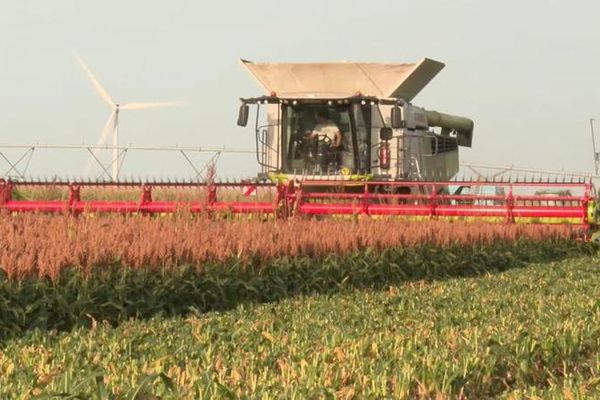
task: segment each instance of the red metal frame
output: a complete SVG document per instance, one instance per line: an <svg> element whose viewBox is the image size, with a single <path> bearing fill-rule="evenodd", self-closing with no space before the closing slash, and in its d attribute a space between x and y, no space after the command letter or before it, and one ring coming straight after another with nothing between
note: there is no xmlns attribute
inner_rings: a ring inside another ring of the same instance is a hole
<svg viewBox="0 0 600 400"><path fill-rule="evenodd" d="M495 218L511 223L524 218L539 219L533 223L556 223L565 222L589 228L588 209L593 197L594 189L590 182L532 182L526 183L482 182L391 182L380 181L350 182L323 180L309 180L285 184L253 183L259 190L267 190L272 192L273 201L220 201L218 195L222 189L241 189L248 186L248 182L206 184L202 183L175 183L53 182L17 182L0 180L0 209L10 212L71 213L137 213L144 214L171 213L184 210L194 213L207 212L242 214L267 214L285 217L301 215L357 215L443 218L454 217ZM88 187L140 187L140 201L100 200L81 200L81 191ZM163 187L202 187L207 193L205 201L153 201L152 190ZM13 190L25 186L55 186L68 188L68 200L22 200L13 198ZM501 188L504 194L500 195L463 194L459 195L447 194L443 190L449 186L488 187ZM543 189L561 190L569 194L561 195L530 194Z"/></svg>
<svg viewBox="0 0 600 400"><path fill-rule="evenodd" d="M362 193L344 193L326 192L322 193L314 189L326 185L331 187L333 183L325 181L319 182L312 181L303 183L311 188L310 192L297 192L293 195L298 213L315 215L336 214L394 215L441 217L504 217L509 222L514 222L515 218L570 218L580 220L582 225L587 225L589 201L593 200L592 194L593 188L590 183L572 183L534 182L520 183L479 182L364 182ZM439 190L450 186L499 187L505 190L506 195L478 195L474 194L462 195L440 194ZM515 194L515 189L530 191L537 189L554 189L581 192L578 194L563 195L523 194ZM390 188L411 188L411 194L374 193L376 187Z"/></svg>
<svg viewBox="0 0 600 400"><path fill-rule="evenodd" d="M241 189L249 184L244 182L234 183L215 183L210 185L202 183L142 183L80 182L76 183L62 182L16 182L0 180L0 210L5 210L9 212L70 213L78 214L83 213L134 213L147 214L170 213L185 211L194 213L207 212L251 213L274 214L277 209L276 204L272 202L236 201L218 201L217 196L218 189L239 189L241 194ZM87 187L124 188L139 187L141 191L140 201L108 200L81 200L81 189ZM205 201L161 201L153 200L152 193L154 188L186 188L193 188L197 187L204 188L207 194ZM68 189L68 200L22 200L13 198L13 191L21 187L37 187L62 187ZM270 190L276 186L270 184L259 184L253 185Z"/></svg>

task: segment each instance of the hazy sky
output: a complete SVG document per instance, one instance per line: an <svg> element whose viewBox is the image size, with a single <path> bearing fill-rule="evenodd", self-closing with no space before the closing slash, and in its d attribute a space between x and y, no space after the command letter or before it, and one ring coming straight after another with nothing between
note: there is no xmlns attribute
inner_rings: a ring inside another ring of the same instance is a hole
<svg viewBox="0 0 600 400"><path fill-rule="evenodd" d="M0 0L0 143L95 143L110 111L95 93L73 56L79 53L117 102L185 100L186 107L122 112L120 133L122 143L168 145L202 145L253 148L254 140L253 128L239 128L235 124L240 97L262 94L260 88L238 63L239 57L257 61L362 61L415 62L426 56L444 62L447 66L413 102L425 108L467 116L476 121L473 148L462 152L462 160L538 167L589 170L593 169L589 117L597 117L600 132L600 2L594 1L347 1L162 1ZM146 153L129 159L124 167L125 173L184 175L190 173L181 159ZM32 173L80 173L86 157L82 154L39 155L33 158ZM222 176L251 175L258 169L252 157L225 157L219 167Z"/></svg>

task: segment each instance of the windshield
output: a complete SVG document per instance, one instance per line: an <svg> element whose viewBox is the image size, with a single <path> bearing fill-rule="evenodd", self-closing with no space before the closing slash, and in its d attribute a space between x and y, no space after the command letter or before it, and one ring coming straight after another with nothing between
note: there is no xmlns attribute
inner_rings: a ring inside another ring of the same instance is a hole
<svg viewBox="0 0 600 400"><path fill-rule="evenodd" d="M370 145L368 119L364 117L368 111L358 112L350 112L358 106L346 105L339 106L320 104L298 104L283 107L284 136L282 143L284 171L298 174L321 175L345 175L365 170L368 163L368 149ZM358 114L357 121L354 114Z"/></svg>

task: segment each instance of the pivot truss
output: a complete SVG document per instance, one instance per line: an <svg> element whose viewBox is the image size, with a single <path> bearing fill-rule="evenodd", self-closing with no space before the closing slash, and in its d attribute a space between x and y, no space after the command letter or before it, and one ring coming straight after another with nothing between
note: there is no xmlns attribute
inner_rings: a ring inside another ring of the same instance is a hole
<svg viewBox="0 0 600 400"><path fill-rule="evenodd" d="M79 214L84 213L158 214L185 211L195 213L261 214L284 218L297 216L334 215L401 216L406 217L450 219L482 219L515 223L557 223L578 225L586 229L596 224L596 200L593 185L585 181L539 182L455 181L447 182L399 181L395 182L379 181L352 182L310 179L278 184L250 181L208 183L191 181L149 182L56 181L52 182L0 180L0 209L11 213L26 212Z"/></svg>

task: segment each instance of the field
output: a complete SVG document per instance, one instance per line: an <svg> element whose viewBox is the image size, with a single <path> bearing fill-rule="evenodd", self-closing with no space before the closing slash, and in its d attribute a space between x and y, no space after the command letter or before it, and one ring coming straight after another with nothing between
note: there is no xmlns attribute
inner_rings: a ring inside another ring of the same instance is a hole
<svg viewBox="0 0 600 400"><path fill-rule="evenodd" d="M600 341L598 297L600 293L600 263L594 246L574 240L571 229L560 226L533 226L456 222L452 223L372 220L316 221L226 221L183 215L163 218L123 217L74 218L69 216L24 215L0 219L0 390L0 398L347 398L579 398L600 397Z"/></svg>
<svg viewBox="0 0 600 400"><path fill-rule="evenodd" d="M583 257L555 263L543 263L495 274L486 274L476 277L411 282L378 290L350 290L331 295L302 296L264 305L245 304L227 312L189 315L185 317L132 320L114 328L98 322L91 329L79 328L67 333L37 331L6 342L0 356L0 398L12 398L23 395L57 395L66 393L103 399L104 392L132 399L136 393L152 393L165 398L236 398L246 396L257 398L365 398L400 397L447 398L522 397L573 398L597 397L600 380L600 310L597 300L600 295L599 259Z"/></svg>
<svg viewBox="0 0 600 400"><path fill-rule="evenodd" d="M117 264L135 268L149 267L154 269L193 265L201 267L208 262L228 262L233 259L244 261L253 260L258 262L283 257L324 257L332 253L341 254L368 249L379 250L390 248L412 248L424 244L443 247L454 245L473 246L528 239L538 242L556 239L569 239L573 233L568 226L534 226L458 222L372 220L338 221L295 220L291 222L248 220L226 221L182 214L160 218L150 218L111 216L80 218L69 216L22 215L0 219L0 236L3 240L0 250L0 265L10 279L21 279L33 276L57 278L63 268L80 267L89 272L93 267Z"/></svg>

